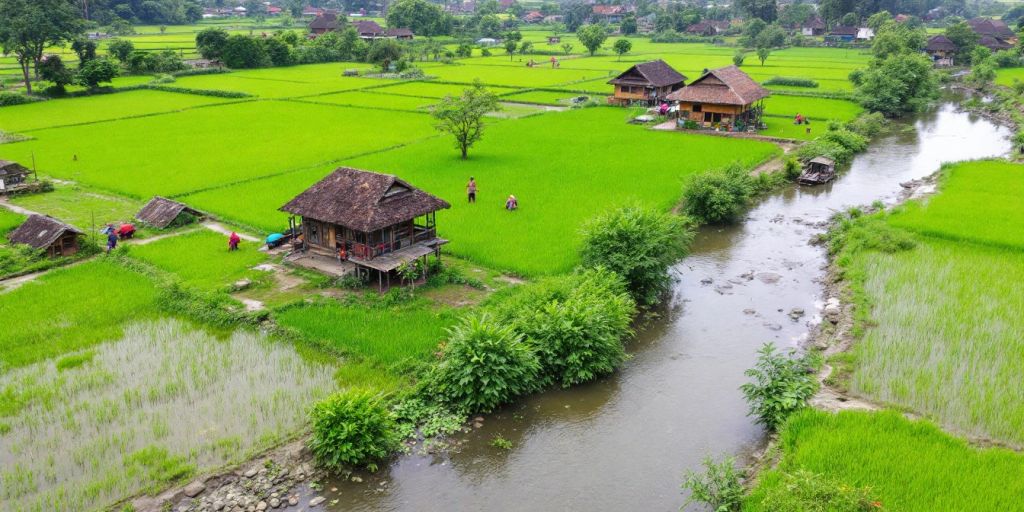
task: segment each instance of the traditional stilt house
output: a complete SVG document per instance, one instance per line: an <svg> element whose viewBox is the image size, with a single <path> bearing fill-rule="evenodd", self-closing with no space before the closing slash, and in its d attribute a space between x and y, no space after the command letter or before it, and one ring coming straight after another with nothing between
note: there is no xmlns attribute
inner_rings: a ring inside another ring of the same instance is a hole
<svg viewBox="0 0 1024 512"><path fill-rule="evenodd" d="M925 51L937 66L949 66L953 65L954 59L957 49L956 45L944 35L936 35L928 39Z"/></svg>
<svg viewBox="0 0 1024 512"><path fill-rule="evenodd" d="M38 250L45 249L50 257L70 256L78 252L79 247L78 240L83 233L75 228L50 217L41 215L31 215L24 223L8 234L8 241L13 244L24 244Z"/></svg>
<svg viewBox="0 0 1024 512"><path fill-rule="evenodd" d="M0 194L8 190L16 187L26 182L31 171L18 163L12 161L0 160Z"/></svg>
<svg viewBox="0 0 1024 512"><path fill-rule="evenodd" d="M736 66L730 66L707 71L700 77L687 86L668 95L669 100L678 102L678 121L680 125L696 128L712 128L727 131L742 131L758 125L763 111L762 100L771 93L753 80Z"/></svg>
<svg viewBox="0 0 1024 512"><path fill-rule="evenodd" d="M342 167L297 196L280 209L285 212L301 217L301 228L297 227L293 216L290 223L306 250L318 255L350 262L360 271L375 271L380 284L390 278L391 272L407 263L431 255L440 256L440 247L449 241L436 236L436 211L451 207L446 201L425 192L394 176Z"/></svg>
<svg viewBox="0 0 1024 512"><path fill-rule="evenodd" d="M616 105L626 105L634 103L640 103L652 105L664 99L670 93L683 87L686 77L678 72L662 60L659 60L636 64L607 83L614 85L614 95L608 98L608 103Z"/></svg>

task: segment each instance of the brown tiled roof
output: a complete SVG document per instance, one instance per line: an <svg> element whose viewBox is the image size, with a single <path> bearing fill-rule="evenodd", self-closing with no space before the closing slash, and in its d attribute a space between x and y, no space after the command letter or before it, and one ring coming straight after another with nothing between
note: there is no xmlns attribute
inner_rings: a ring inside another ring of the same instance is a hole
<svg viewBox="0 0 1024 512"><path fill-rule="evenodd" d="M371 20L362 20L353 22L352 25L361 36L375 36L384 34L384 29L377 23Z"/></svg>
<svg viewBox="0 0 1024 512"><path fill-rule="evenodd" d="M193 209L182 203L170 200L159 196L155 196L136 214L136 218L140 221L153 226L159 229L167 228L181 213L186 212L198 216L202 214L198 211Z"/></svg>
<svg viewBox="0 0 1024 512"><path fill-rule="evenodd" d="M607 83L614 84L637 85L646 85L656 87L661 87L683 83L687 78L678 72L661 59L634 65Z"/></svg>
<svg viewBox="0 0 1024 512"><path fill-rule="evenodd" d="M408 28L388 28L385 34L389 37L411 37L415 35L412 30Z"/></svg>
<svg viewBox="0 0 1024 512"><path fill-rule="evenodd" d="M995 38L1005 39L1017 36L1003 21L987 18L975 18L967 22L972 29L981 36L991 36Z"/></svg>
<svg viewBox="0 0 1024 512"><path fill-rule="evenodd" d="M804 28L819 29L823 30L827 27L820 17L816 16L812 16L805 21L802 26Z"/></svg>
<svg viewBox="0 0 1024 512"><path fill-rule="evenodd" d="M770 92L752 79L735 65L726 67L710 70L687 86L668 95L668 100L702 103L738 105L747 105L768 96Z"/></svg>
<svg viewBox="0 0 1024 512"><path fill-rule="evenodd" d="M68 231L80 235L84 233L75 228L50 217L42 215L33 214L22 224L8 235L8 241L14 244L25 244L35 249L42 249L51 245Z"/></svg>
<svg viewBox="0 0 1024 512"><path fill-rule="evenodd" d="M985 35L979 38L978 44L987 48L993 51L1003 50L1012 48L1013 45L999 38Z"/></svg>
<svg viewBox="0 0 1024 512"><path fill-rule="evenodd" d="M953 42L944 35L937 35L929 38L926 48L927 51L955 51L957 48Z"/></svg>
<svg viewBox="0 0 1024 512"><path fill-rule="evenodd" d="M312 30L316 29L323 30L334 30L338 28L337 14L330 12L325 12L320 14L310 23L309 28Z"/></svg>
<svg viewBox="0 0 1024 512"><path fill-rule="evenodd" d="M313 219L337 224L364 232L369 232L419 217L425 214L450 207L449 203L414 187L394 176L345 167L341 167L281 207L282 211Z"/></svg>
<svg viewBox="0 0 1024 512"><path fill-rule="evenodd" d="M0 177L11 175L25 175L30 173L31 171L23 166L15 162L6 160L0 160Z"/></svg>

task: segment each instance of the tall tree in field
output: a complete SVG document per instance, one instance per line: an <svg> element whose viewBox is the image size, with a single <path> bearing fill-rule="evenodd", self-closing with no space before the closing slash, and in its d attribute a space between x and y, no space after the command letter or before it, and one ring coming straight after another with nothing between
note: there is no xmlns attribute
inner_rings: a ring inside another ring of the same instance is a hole
<svg viewBox="0 0 1024 512"><path fill-rule="evenodd" d="M418 35L444 35L440 29L444 13L439 5L423 0L398 0L388 5L386 16L386 22L389 28L408 28Z"/></svg>
<svg viewBox="0 0 1024 512"><path fill-rule="evenodd" d="M761 47L756 50L757 55L762 67L769 56L771 52L769 48Z"/></svg>
<svg viewBox="0 0 1024 512"><path fill-rule="evenodd" d="M476 80L471 88L465 89L460 97L447 96L439 103L431 108L432 115L438 122L435 127L440 131L451 134L455 138L456 146L460 151L462 159L467 159L469 147L481 138L484 127L483 115L500 109L497 96L485 88L480 81Z"/></svg>
<svg viewBox="0 0 1024 512"><path fill-rule="evenodd" d="M577 31L577 36L580 41L588 50L591 56L600 48L607 38L607 32L603 26L591 24L580 27Z"/></svg>
<svg viewBox="0 0 1024 512"><path fill-rule="evenodd" d="M389 72L390 64L402 58L404 51L403 47L395 39L378 39L372 43L366 56L367 61L378 65L384 73Z"/></svg>
<svg viewBox="0 0 1024 512"><path fill-rule="evenodd" d="M507 39L504 43L504 48L506 52L509 56L511 62L518 46L518 42L512 39Z"/></svg>
<svg viewBox="0 0 1024 512"><path fill-rule="evenodd" d="M618 57L621 61L621 56L629 52L632 47L632 43L627 39L619 39L614 43L613 48Z"/></svg>
<svg viewBox="0 0 1024 512"><path fill-rule="evenodd" d="M44 49L49 46L62 46L80 33L83 28L83 22L76 7L69 0L0 0L0 46L5 54L14 54L22 70L27 92L31 93L30 67L35 66L37 78Z"/></svg>

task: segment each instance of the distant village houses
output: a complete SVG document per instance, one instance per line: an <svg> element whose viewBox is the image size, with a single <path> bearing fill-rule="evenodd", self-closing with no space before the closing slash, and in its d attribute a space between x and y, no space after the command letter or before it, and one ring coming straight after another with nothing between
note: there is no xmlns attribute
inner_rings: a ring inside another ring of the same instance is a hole
<svg viewBox="0 0 1024 512"><path fill-rule="evenodd" d="M634 65L607 83L614 85L614 94L607 99L609 103L615 105L626 105L636 103L652 105L664 99L671 93L682 88L685 84L686 77L670 66L661 59Z"/></svg>
<svg viewBox="0 0 1024 512"><path fill-rule="evenodd" d="M385 39L413 40L415 36L412 30L405 28L391 28L385 29L373 20L357 20L348 24L355 29L359 37L364 40ZM310 33L314 36L321 35L325 33L337 31L344 22L339 20L338 14L331 12L323 12L314 19L309 25Z"/></svg>

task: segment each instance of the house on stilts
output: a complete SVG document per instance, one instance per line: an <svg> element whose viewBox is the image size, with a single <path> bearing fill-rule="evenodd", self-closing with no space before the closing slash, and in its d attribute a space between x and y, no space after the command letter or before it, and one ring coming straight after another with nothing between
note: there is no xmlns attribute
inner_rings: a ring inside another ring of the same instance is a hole
<svg viewBox="0 0 1024 512"><path fill-rule="evenodd" d="M294 238L301 241L301 253L291 260L298 264L340 276L352 271L363 277L376 280L381 288L389 284L396 271L405 264L420 260L424 262L430 254L440 259L440 248L449 241L437 236L436 212L450 207L449 203L417 188L394 176L345 167L341 167L281 207L281 211L292 214L289 224Z"/></svg>

